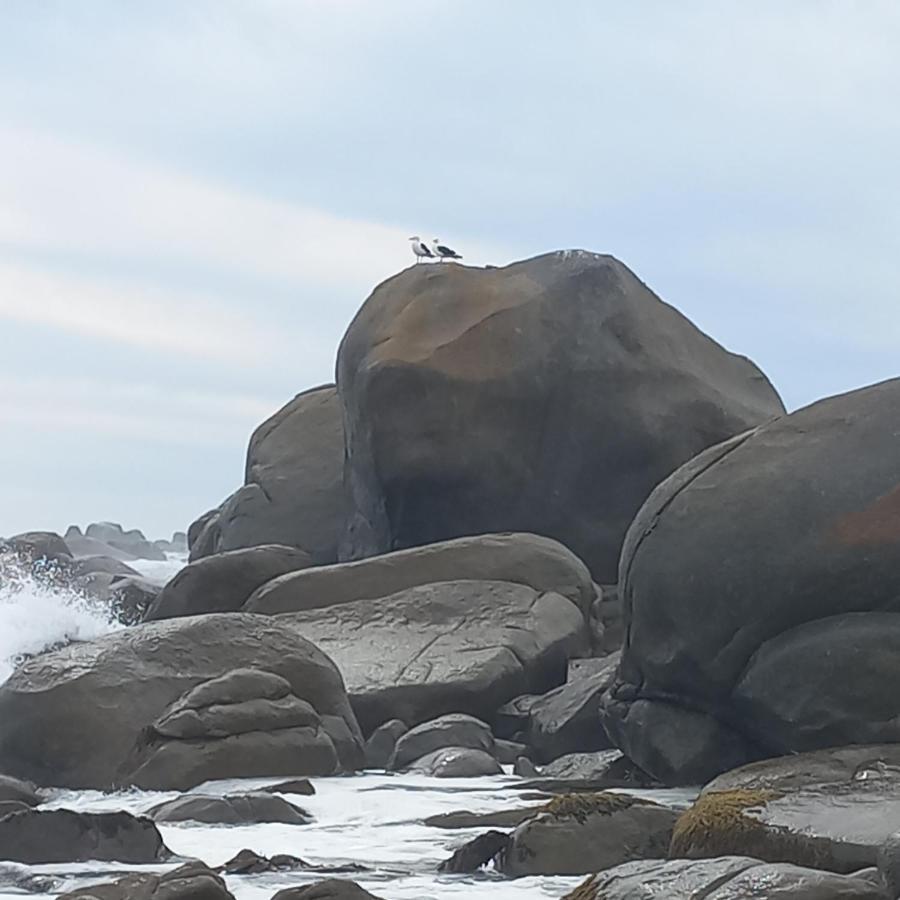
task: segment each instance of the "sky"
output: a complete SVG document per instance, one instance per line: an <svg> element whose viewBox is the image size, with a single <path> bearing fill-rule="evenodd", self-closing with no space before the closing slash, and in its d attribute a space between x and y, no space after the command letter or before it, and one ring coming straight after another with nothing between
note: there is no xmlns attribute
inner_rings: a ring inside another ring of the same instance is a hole
<svg viewBox="0 0 900 900"><path fill-rule="evenodd" d="M333 380L335 350L346 326L375 284L411 263L408 235L439 236L475 264L498 264L565 247L612 253L722 344L757 361L791 408L900 373L900 6L895 0L634 0L455 0L153 0L3 0L0 4L0 535L110 519L158 537L182 528L241 484L247 440L254 427L301 390Z"/></svg>

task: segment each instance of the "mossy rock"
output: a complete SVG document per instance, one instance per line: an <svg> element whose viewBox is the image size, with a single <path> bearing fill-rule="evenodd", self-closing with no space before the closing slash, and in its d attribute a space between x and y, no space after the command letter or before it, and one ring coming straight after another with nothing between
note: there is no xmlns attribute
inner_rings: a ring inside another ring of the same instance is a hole
<svg viewBox="0 0 900 900"><path fill-rule="evenodd" d="M636 805L658 805L630 795L608 792L597 792L595 793L572 793L559 795L543 805L535 809L535 814L546 813L558 820L572 817L583 824L591 814L610 815L630 808Z"/></svg>
<svg viewBox="0 0 900 900"><path fill-rule="evenodd" d="M729 856L747 856L773 863L783 862L811 868L843 873L854 871L871 863L865 850L821 837L800 833L783 826L762 820L753 811L764 812L767 804L784 796L781 792L758 789L738 789L704 794L676 822L669 850L670 859L700 859Z"/></svg>

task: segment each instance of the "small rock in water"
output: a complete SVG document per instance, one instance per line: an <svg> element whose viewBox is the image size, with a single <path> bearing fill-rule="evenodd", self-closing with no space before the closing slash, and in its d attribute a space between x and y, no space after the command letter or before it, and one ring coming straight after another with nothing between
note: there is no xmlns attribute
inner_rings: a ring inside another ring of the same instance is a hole
<svg viewBox="0 0 900 900"><path fill-rule="evenodd" d="M234 900L223 879L213 870L200 861L195 860L187 863L161 876L150 873L139 873L128 875L115 881L89 886L59 896L58 900Z"/></svg>
<svg viewBox="0 0 900 900"><path fill-rule="evenodd" d="M509 835L503 832L492 830L480 835L456 850L451 857L440 864L438 871L442 873L462 874L475 872L480 868L487 865L498 854L506 850L509 844Z"/></svg>
<svg viewBox="0 0 900 900"><path fill-rule="evenodd" d="M269 858L249 849L242 849L234 857L223 864L218 870L226 874L256 874L274 871L284 871L313 868L308 863L300 858L285 854L279 854Z"/></svg>
<svg viewBox="0 0 900 900"><path fill-rule="evenodd" d="M370 893L352 881L341 879L328 879L309 885L281 890L274 895L272 900L382 900L378 897Z"/></svg>
<svg viewBox="0 0 900 900"><path fill-rule="evenodd" d="M188 794L152 808L148 814L157 822L170 822L193 821L215 824L241 825L263 823L306 824L312 820L306 811L271 793L252 792L245 794L220 797L195 794Z"/></svg>
<svg viewBox="0 0 900 900"><path fill-rule="evenodd" d="M261 791L269 793L280 793L295 794L307 796L315 795L316 791L312 783L307 779L295 779L262 788Z"/></svg>

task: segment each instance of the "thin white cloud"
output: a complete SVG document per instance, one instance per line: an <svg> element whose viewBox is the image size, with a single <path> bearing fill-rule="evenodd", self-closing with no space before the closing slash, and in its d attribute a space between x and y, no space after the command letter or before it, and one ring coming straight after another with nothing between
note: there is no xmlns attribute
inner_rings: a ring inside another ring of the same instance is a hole
<svg viewBox="0 0 900 900"><path fill-rule="evenodd" d="M47 272L21 265L0 262L0 318L59 330L80 336L112 340L122 344L202 359L225 361L239 359L242 365L264 363L273 352L283 348L283 337L277 332L265 328L249 314L217 302L208 296L180 291L149 288L132 282L118 282Z"/></svg>

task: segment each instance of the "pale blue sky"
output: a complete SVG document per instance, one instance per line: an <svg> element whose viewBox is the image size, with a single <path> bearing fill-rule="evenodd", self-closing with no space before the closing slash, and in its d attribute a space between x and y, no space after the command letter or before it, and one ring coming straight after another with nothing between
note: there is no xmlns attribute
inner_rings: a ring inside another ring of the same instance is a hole
<svg viewBox="0 0 900 900"><path fill-rule="evenodd" d="M893 0L695 0L456 2L369 0L4 0L0 5L0 534L107 517L157 536L181 527L240 484L247 438L255 425L301 389L332 379L335 349L344 328L373 285L409 263L408 234L439 235L476 263L502 263L555 248L578 247L615 254L715 338L761 364L791 406L897 374L900 342L900 56L900 5Z"/></svg>

